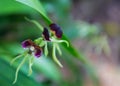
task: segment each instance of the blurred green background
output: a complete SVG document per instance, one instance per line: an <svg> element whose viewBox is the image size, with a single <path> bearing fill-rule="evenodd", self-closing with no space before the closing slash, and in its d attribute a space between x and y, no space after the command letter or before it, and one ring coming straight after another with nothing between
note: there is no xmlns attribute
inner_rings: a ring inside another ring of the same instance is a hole
<svg viewBox="0 0 120 86"><path fill-rule="evenodd" d="M120 86L120 81L119 83L120 77L119 69L120 61L120 10L119 12L120 6L120 1L118 0L61 0L40 0L43 6L51 20L57 23L61 26L64 33L74 47L79 53L84 58L88 60L88 63L92 65L93 69L90 69L74 56L72 55L62 46L61 47L63 53L62 56L57 55L64 67L62 68L58 67L53 61L50 57L43 57L38 60L35 60L33 67L33 73L31 76L27 76L28 70L28 63L25 64L21 69L18 76L18 82L12 86L28 86L26 85L33 86L92 86L96 85L105 86ZM17 61L10 67L10 62L12 58L19 54L23 52L23 50L21 46L21 42L26 39L31 39L33 40L41 36L41 33L37 27L33 24L25 20L25 17L36 20L44 26L47 26L44 20L38 12L33 9L14 0L0 0L0 68L0 86L11 86L14 79L15 70L19 63L20 63L21 59ZM90 74L93 70L97 78L95 78ZM100 84L96 83L98 79ZM70 52L75 52L74 50Z"/></svg>

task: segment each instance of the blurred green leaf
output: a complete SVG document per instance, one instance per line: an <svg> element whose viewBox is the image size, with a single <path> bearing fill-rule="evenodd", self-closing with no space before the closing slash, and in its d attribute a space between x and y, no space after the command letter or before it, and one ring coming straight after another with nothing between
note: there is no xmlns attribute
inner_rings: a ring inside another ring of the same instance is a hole
<svg viewBox="0 0 120 86"><path fill-rule="evenodd" d="M51 24L52 21L49 19L44 9L43 8L41 3L37 0L15 0L30 7L34 9L39 12L42 16L47 22L49 24Z"/></svg>
<svg viewBox="0 0 120 86"><path fill-rule="evenodd" d="M95 84L95 86L99 86L99 83L98 78L93 67L92 66L83 54L79 52L74 48L70 42L69 41L70 45L68 48L63 42L62 46L65 47L63 48L69 52L69 54L73 55L75 58L79 59L84 67L87 71L89 75L90 75L93 80ZM63 39L65 40L69 40L64 36L66 35L63 35Z"/></svg>
<svg viewBox="0 0 120 86"><path fill-rule="evenodd" d="M36 70L40 71L48 77L52 79L52 80L59 81L61 78L60 70L56 67L56 64L55 64L47 57L42 56L39 60L35 59L35 66L34 66Z"/></svg>
<svg viewBox="0 0 120 86"><path fill-rule="evenodd" d="M0 15L6 15L11 14L15 13L13 14L17 13L15 14L20 13L27 13L28 15L28 13L32 14L34 12L35 14L35 11L34 10L30 10L32 9L27 7L27 6L22 5L18 3L14 0L0 0L0 9L1 7L0 11Z"/></svg>

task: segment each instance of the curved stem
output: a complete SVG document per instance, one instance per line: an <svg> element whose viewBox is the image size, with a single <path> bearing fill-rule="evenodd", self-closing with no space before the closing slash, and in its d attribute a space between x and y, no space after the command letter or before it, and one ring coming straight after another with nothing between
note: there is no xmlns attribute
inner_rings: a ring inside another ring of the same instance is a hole
<svg viewBox="0 0 120 86"><path fill-rule="evenodd" d="M56 46L57 45L53 44L53 52L52 53L53 59L60 67L64 67L63 66L59 61L56 56L56 49L55 51Z"/></svg>
<svg viewBox="0 0 120 86"><path fill-rule="evenodd" d="M28 56L28 55L29 54L25 55L24 59L22 61L19 65L16 70L15 77L15 81L14 79L13 84L15 84L17 80L18 74L19 71L22 66L25 62Z"/></svg>

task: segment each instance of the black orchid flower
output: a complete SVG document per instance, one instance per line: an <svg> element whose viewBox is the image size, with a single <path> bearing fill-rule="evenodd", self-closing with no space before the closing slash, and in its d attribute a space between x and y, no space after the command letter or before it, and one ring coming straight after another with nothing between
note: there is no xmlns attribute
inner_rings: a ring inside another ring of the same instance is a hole
<svg viewBox="0 0 120 86"><path fill-rule="evenodd" d="M26 40L22 42L22 46L24 49L28 49L29 50L29 54L33 53L32 54L36 57L39 58L42 54L42 49L31 40L29 39L27 40Z"/></svg>
<svg viewBox="0 0 120 86"><path fill-rule="evenodd" d="M18 59L22 57L24 57L20 64L18 66L16 70L15 76L15 80L14 80L13 84L16 83L18 75L18 73L21 67L27 60L28 59L29 61L29 74L27 75L31 75L32 71L32 66L34 61L34 57L38 58L41 57L42 53L42 48L32 41L33 40L28 39L22 42L22 47L27 50L23 53L14 58L11 62L11 64ZM29 57L30 58L28 58L28 57Z"/></svg>
<svg viewBox="0 0 120 86"><path fill-rule="evenodd" d="M68 47L69 45L69 44L66 40L56 39L58 38L62 38L62 34L63 34L62 30L57 24L53 23L51 25L50 23L50 27L49 25L51 31L50 31L46 28L43 29L43 26L42 29L40 28L43 32L42 33L42 37L40 37L37 39L36 39L33 41L29 39L26 40L22 42L21 46L22 44L22 46L25 50L24 52L13 59L12 58L11 64L17 60L18 59L22 57L24 57L21 62L18 66L15 73L15 79L13 83L13 84L16 83L18 75L18 73L20 69L25 62L29 60L29 71L28 75L31 75L32 73L32 66L34 62L34 59L41 57L43 53L46 57L47 56L49 52L48 49L48 43L52 43L53 46L52 51L52 56L54 61L61 67L63 67L62 65L57 58L56 53L57 50L59 54L62 55L62 53L59 45L57 44L62 43L63 43L63 42L67 44ZM53 35L51 35L52 33L50 32L53 32ZM44 52L42 50L43 48ZM34 58L35 57L37 58Z"/></svg>
<svg viewBox="0 0 120 86"><path fill-rule="evenodd" d="M51 30L52 31L53 31L57 38L62 38L62 34L63 34L62 30L57 24L53 23L49 25L49 26Z"/></svg>
<svg viewBox="0 0 120 86"><path fill-rule="evenodd" d="M45 40L50 41L50 37L49 32L47 28L44 28L44 30L42 34Z"/></svg>

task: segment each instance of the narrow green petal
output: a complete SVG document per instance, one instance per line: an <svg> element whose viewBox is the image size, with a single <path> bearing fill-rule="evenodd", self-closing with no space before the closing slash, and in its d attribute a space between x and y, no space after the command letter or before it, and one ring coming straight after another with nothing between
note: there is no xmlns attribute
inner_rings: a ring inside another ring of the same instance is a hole
<svg viewBox="0 0 120 86"><path fill-rule="evenodd" d="M34 24L42 31L43 31L43 29L42 25L37 22L36 20L30 20L29 18L25 17L26 20Z"/></svg>
<svg viewBox="0 0 120 86"><path fill-rule="evenodd" d="M56 44L56 48L58 51L61 56L62 54L61 50L58 44Z"/></svg>
<svg viewBox="0 0 120 86"><path fill-rule="evenodd" d="M15 84L17 80L18 74L19 71L22 66L25 62L28 56L28 54L27 54L19 65L16 70L14 82L13 80L13 84Z"/></svg>
<svg viewBox="0 0 120 86"><path fill-rule="evenodd" d="M62 43L63 42L67 44L67 47L69 47L69 42L65 40L58 40L59 43Z"/></svg>
<svg viewBox="0 0 120 86"><path fill-rule="evenodd" d="M34 62L34 58L33 55L30 59L29 57L29 71L28 75L29 77L32 73L32 66Z"/></svg>
<svg viewBox="0 0 120 86"><path fill-rule="evenodd" d="M56 48L55 50L56 47L54 43L53 46L53 52L52 53L53 59L60 67L64 67L63 66L59 61L56 56Z"/></svg>
<svg viewBox="0 0 120 86"><path fill-rule="evenodd" d="M47 42L45 42L45 44L44 51L46 57L48 54L48 49Z"/></svg>
<svg viewBox="0 0 120 86"><path fill-rule="evenodd" d="M69 42L65 40L58 40L53 37L51 39L52 42L59 43L63 43L63 42L67 44L67 47L69 47Z"/></svg>
<svg viewBox="0 0 120 86"><path fill-rule="evenodd" d="M11 60L10 65L14 64L12 63L14 62L18 59L24 56L24 54L21 54Z"/></svg>
<svg viewBox="0 0 120 86"><path fill-rule="evenodd" d="M19 55L11 60L10 65L14 64L12 63L14 62L18 59L22 57L28 53L28 51L23 52L25 53Z"/></svg>

